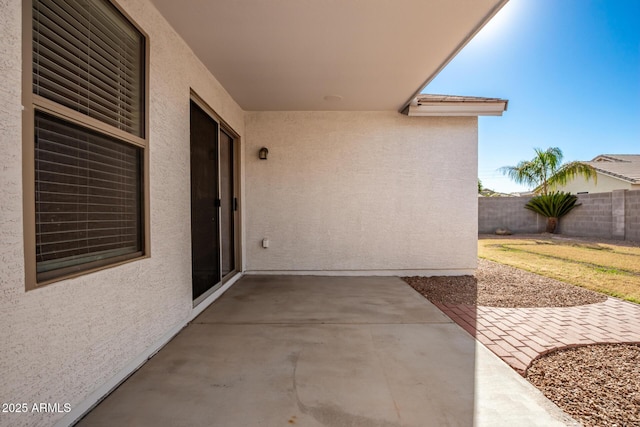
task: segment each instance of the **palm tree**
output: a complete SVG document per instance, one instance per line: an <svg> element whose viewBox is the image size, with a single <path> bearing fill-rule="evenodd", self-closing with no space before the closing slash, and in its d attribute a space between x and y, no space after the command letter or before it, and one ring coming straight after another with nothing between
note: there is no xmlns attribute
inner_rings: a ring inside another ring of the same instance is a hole
<svg viewBox="0 0 640 427"><path fill-rule="evenodd" d="M559 147L551 147L544 151L538 147L534 149L536 156L531 160L519 162L516 166L505 166L499 169L503 174L507 175L518 184L524 184L534 188L536 194L548 195L549 188L553 188L559 185L563 185L578 176L582 176L588 181L591 177L597 182L596 170L590 165L580 162L575 161L562 164L563 154Z"/></svg>

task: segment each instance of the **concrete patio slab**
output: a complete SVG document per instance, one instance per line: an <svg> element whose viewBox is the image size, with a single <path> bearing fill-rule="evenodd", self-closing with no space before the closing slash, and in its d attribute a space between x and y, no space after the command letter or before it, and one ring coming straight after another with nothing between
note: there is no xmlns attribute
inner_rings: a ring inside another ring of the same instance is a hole
<svg viewBox="0 0 640 427"><path fill-rule="evenodd" d="M424 298L416 292L408 292L406 283L397 278L381 277L330 277L285 275L281 276L257 276L249 275L242 278L242 283L233 287L225 293L224 297L217 301L214 309L205 310L194 322L199 323L395 323L417 323L450 322L449 318L440 311L431 307L425 308Z"/></svg>
<svg viewBox="0 0 640 427"><path fill-rule="evenodd" d="M401 280L393 278L246 276L80 422L81 426L135 425L140 426L176 425L185 426L442 426L500 425L539 426L567 425L574 422L510 368Z"/></svg>

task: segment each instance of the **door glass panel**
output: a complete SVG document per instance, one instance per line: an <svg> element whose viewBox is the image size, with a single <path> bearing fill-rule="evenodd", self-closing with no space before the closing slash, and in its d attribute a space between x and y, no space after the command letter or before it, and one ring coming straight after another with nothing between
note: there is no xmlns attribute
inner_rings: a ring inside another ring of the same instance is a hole
<svg viewBox="0 0 640 427"><path fill-rule="evenodd" d="M220 260L219 209L217 205L218 181L218 124L192 101L190 126L191 136L191 221L193 298L196 298L221 281L220 268Z"/></svg>
<svg viewBox="0 0 640 427"><path fill-rule="evenodd" d="M220 133L220 174L221 208L221 241L222 257L221 268L223 277L235 269L234 223L234 213L235 215L233 177L234 173L233 164L233 139L222 130Z"/></svg>

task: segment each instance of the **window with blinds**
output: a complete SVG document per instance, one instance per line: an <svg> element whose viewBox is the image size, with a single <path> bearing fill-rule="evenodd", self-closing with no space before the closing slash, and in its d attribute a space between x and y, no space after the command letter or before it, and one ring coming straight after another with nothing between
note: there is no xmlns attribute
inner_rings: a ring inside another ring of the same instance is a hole
<svg viewBox="0 0 640 427"><path fill-rule="evenodd" d="M97 0L34 0L32 13L33 39L32 47L33 61L33 92L38 95L137 136L143 137L143 76L144 38L138 30L108 2Z"/></svg>
<svg viewBox="0 0 640 427"><path fill-rule="evenodd" d="M36 113L35 155L36 219L36 254L38 278L45 280L53 276L76 271L79 264L86 270L86 264L114 258L124 258L141 254L141 187L142 153L140 148L82 128L41 113Z"/></svg>
<svg viewBox="0 0 640 427"><path fill-rule="evenodd" d="M145 118L144 110L145 38L112 4L105 0L32 0L32 61L34 124L35 238L36 279L39 283L141 256L144 252L144 182ZM95 119L104 125L96 125Z"/></svg>

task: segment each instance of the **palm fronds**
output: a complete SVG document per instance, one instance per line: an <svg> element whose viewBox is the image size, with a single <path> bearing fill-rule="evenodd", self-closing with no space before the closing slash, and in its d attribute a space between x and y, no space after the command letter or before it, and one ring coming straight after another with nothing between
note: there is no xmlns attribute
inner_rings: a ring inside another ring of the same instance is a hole
<svg viewBox="0 0 640 427"><path fill-rule="evenodd" d="M588 179L592 178L596 179L596 172L594 168L584 163L578 162L570 162L562 165L563 154L559 147L551 147L546 150L535 148L535 155L533 159L519 162L516 166L505 166L499 169L502 173L506 175L518 184L523 184L535 189L534 191L539 194L547 194L549 190L558 185L564 185L570 180L580 175Z"/></svg>
<svg viewBox="0 0 640 427"><path fill-rule="evenodd" d="M582 162L574 161L562 165L560 169L548 179L548 185L552 188L558 185L564 185L569 181L578 176L581 176L588 180L592 177L596 183L597 181L597 174L595 169L591 166Z"/></svg>
<svg viewBox="0 0 640 427"><path fill-rule="evenodd" d="M548 219L546 232L554 233L557 226L558 219L570 212L573 209L580 205L576 203L578 199L577 196L563 192L553 192L533 197L525 206L525 208L533 211L547 218Z"/></svg>

